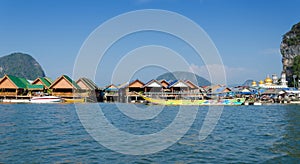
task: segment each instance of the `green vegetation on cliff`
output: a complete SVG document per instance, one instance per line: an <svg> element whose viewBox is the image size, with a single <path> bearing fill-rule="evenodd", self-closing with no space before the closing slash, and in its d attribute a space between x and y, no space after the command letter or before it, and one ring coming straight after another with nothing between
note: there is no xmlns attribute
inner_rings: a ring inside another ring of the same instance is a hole
<svg viewBox="0 0 300 164"><path fill-rule="evenodd" d="M286 76L288 83L289 86L294 86L294 80L293 75L298 75L296 67L299 63L298 58L297 61L293 61L299 56L300 56L300 22L292 26L291 30L284 34L282 40L280 47L281 52L282 56L282 60L283 68L282 72L286 74Z"/></svg>
<svg viewBox="0 0 300 164"><path fill-rule="evenodd" d="M1 57L0 60L0 77L2 77L6 74L13 75L18 77L22 77L27 79L32 80L36 79L38 77L45 77L45 74L42 68L38 62L31 56L27 54L21 53L12 53L12 54L5 56Z"/></svg>
<svg viewBox="0 0 300 164"><path fill-rule="evenodd" d="M281 41L289 46L298 45L300 45L300 22L294 25L293 26L290 31L286 33L283 37L283 41Z"/></svg>
<svg viewBox="0 0 300 164"><path fill-rule="evenodd" d="M299 83L297 83L300 79L300 56L296 56L293 61L292 69L293 73L293 75L294 75L298 76L295 78L295 86L299 86L297 84ZM293 84L291 85L294 85L294 81L290 82Z"/></svg>

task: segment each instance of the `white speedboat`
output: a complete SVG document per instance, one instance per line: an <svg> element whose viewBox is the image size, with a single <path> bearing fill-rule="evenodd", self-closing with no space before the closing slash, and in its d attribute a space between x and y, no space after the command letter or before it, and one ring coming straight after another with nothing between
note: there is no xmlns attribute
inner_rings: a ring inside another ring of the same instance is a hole
<svg viewBox="0 0 300 164"><path fill-rule="evenodd" d="M41 96L39 97L32 97L30 101L32 103L55 103L62 102L62 99L60 97L52 96Z"/></svg>

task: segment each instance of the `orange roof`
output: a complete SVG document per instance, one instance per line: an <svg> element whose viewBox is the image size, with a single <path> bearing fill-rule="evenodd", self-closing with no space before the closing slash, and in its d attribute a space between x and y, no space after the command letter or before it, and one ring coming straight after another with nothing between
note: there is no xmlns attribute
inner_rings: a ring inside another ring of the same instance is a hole
<svg viewBox="0 0 300 164"><path fill-rule="evenodd" d="M138 79L130 83L127 87L130 88L140 88L144 86L145 84L139 80Z"/></svg>
<svg viewBox="0 0 300 164"><path fill-rule="evenodd" d="M189 80L186 80L185 83L187 83L189 87L193 89L198 88L199 88L199 87Z"/></svg>

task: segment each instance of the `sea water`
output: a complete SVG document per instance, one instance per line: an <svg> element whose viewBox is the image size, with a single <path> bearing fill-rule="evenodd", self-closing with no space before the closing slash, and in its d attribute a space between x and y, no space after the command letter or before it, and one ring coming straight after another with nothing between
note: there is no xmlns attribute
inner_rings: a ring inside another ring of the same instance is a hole
<svg viewBox="0 0 300 164"><path fill-rule="evenodd" d="M297 163L300 158L300 106L294 105L243 106L225 106L222 113L214 129L206 139L201 141L199 139L199 131L210 107L197 107L198 112L192 125L185 135L172 145L163 150L151 154L141 155L130 155L121 153L111 150L97 142L89 134L81 123L74 104L0 104L0 163L258 163L282 163L287 162ZM154 118L143 120L134 119L129 117L118 109L121 107L129 109L134 108L144 110L155 110L158 106L153 106L129 104L98 104L109 122L120 130L137 135L147 135L161 131L166 127L171 124L179 110L179 107L167 106ZM112 134L109 139L112 141L119 139ZM136 147L128 147L131 149L136 149Z"/></svg>

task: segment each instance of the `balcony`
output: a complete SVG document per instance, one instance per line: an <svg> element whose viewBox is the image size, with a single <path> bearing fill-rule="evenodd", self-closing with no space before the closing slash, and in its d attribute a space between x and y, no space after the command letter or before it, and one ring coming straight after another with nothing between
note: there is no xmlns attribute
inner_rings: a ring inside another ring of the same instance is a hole
<svg viewBox="0 0 300 164"><path fill-rule="evenodd" d="M0 92L0 96L17 96L16 92Z"/></svg>
<svg viewBox="0 0 300 164"><path fill-rule="evenodd" d="M62 97L79 97L79 95L75 93L65 92L53 92L52 94L53 96Z"/></svg>

